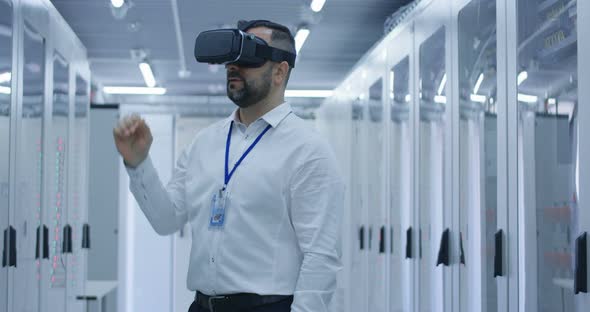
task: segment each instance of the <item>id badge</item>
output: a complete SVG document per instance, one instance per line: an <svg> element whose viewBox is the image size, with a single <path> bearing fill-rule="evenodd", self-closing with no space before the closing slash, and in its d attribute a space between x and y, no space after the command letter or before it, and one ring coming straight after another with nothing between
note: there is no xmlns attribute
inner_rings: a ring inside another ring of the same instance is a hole
<svg viewBox="0 0 590 312"><path fill-rule="evenodd" d="M210 227L215 228L222 228L225 222L226 212L226 191L220 190L214 194L211 203Z"/></svg>

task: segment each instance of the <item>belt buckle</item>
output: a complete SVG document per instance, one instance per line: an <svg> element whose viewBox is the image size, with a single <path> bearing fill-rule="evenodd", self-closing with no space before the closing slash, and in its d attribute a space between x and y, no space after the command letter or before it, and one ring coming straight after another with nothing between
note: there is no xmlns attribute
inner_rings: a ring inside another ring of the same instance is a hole
<svg viewBox="0 0 590 312"><path fill-rule="evenodd" d="M214 300L223 299L227 299L227 297L225 296L212 296L208 298L208 305L211 311L211 312L215 312L216 311L214 303Z"/></svg>

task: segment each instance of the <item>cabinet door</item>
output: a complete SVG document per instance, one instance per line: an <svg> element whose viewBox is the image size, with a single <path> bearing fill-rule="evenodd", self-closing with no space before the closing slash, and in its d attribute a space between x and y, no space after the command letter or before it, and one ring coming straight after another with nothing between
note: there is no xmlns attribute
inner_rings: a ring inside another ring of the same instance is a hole
<svg viewBox="0 0 590 312"><path fill-rule="evenodd" d="M368 295L369 305L369 311L381 312L385 312L387 303L386 292L387 276L386 272L387 268L386 263L387 259L385 249L387 214L383 199L383 189L384 177L386 173L384 163L384 156L385 136L383 120L384 111L383 100L383 79L381 78L369 87L368 99L367 146L366 153L366 157L368 172L367 180L368 184L368 196L367 201L368 205L369 237L370 241L368 246L369 258L368 272L369 276L369 291Z"/></svg>
<svg viewBox="0 0 590 312"><path fill-rule="evenodd" d="M412 166L412 126L411 111L410 60L409 56L405 56L392 67L390 74L390 144L390 185L389 189L390 203L390 236L391 242L389 248L390 256L390 312L412 311L412 290L413 280L412 276L413 260L412 255L407 252L407 230L412 227Z"/></svg>
<svg viewBox="0 0 590 312"><path fill-rule="evenodd" d="M0 145L3 149L0 153L0 235L1 252L0 281L0 311L8 311L8 270L10 245L7 237L9 225L10 164L11 147L11 132L12 100L12 89L14 84L12 82L13 72L12 68L13 60L13 7L11 1L4 0L0 0L0 43Z"/></svg>
<svg viewBox="0 0 590 312"><path fill-rule="evenodd" d="M17 265L13 282L13 311L35 311L39 309L40 259L35 259L38 252L37 245L37 230L42 228L41 217L42 209L43 163L44 156L43 135L45 104L44 98L45 92L45 56L46 38L39 32L39 28L24 20L23 26L21 74L22 84L20 95L20 112L17 123L16 164L16 179L14 221L17 243Z"/></svg>
<svg viewBox="0 0 590 312"><path fill-rule="evenodd" d="M496 0L471 0L459 11L458 18L459 126L459 192L459 237L460 259L458 266L459 270L459 311L471 311L498 312L497 291L494 275L495 236L497 228L497 124L496 103L497 95Z"/></svg>
<svg viewBox="0 0 590 312"><path fill-rule="evenodd" d="M416 37L418 61L418 88L419 110L417 131L418 165L415 174L418 178L415 204L418 210L418 229L416 233L418 241L417 255L419 262L417 273L420 295L415 298L419 312L445 311L445 305L449 300L450 288L444 282L451 279L446 269L450 264L451 259L449 226L451 185L449 172L450 166L450 109L447 103L449 84L447 69L447 23L440 23L440 19L432 18L446 11L446 1L433 2L416 24Z"/></svg>
<svg viewBox="0 0 590 312"><path fill-rule="evenodd" d="M518 0L517 5L518 27L518 46L517 72L511 74L517 75L517 103L518 125L517 129L518 181L519 244L523 248L519 257L520 291L520 300L522 311L548 312L553 311L582 311L588 307L577 306L574 295L575 243L580 231L580 207L577 202L580 197L579 178L579 145L584 139L584 133L579 132L578 65L577 0L556 0L550 1Z"/></svg>

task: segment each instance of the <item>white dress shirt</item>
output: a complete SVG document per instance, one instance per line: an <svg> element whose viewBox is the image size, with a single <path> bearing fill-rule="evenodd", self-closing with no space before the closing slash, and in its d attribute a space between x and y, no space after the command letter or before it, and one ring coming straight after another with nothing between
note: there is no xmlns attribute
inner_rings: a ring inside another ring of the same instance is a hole
<svg viewBox="0 0 590 312"><path fill-rule="evenodd" d="M247 127L238 120L237 109L230 117L202 130L180 156L169 184L164 188L149 157L134 169L127 168L130 178L130 188L150 223L160 235L175 233L188 221L192 226L192 245L187 282L188 288L210 295L223 295L246 292L264 295L294 295L291 312L326 312L336 286L336 275L341 268L339 238L344 199L344 186L342 177L336 166L336 160L327 143L309 126L293 113L289 104L283 103ZM270 124L270 129L236 170L227 187L228 199L225 223L222 229L209 227L212 197L223 185L227 134L232 120L234 121L229 158L229 171L262 131Z"/></svg>

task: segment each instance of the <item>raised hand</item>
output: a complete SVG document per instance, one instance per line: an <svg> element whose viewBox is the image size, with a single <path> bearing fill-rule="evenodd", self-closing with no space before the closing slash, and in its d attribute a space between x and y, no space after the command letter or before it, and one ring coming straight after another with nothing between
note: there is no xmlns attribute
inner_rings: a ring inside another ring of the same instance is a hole
<svg viewBox="0 0 590 312"><path fill-rule="evenodd" d="M126 165L133 168L138 166L140 164L147 158L153 139L151 132L145 121L137 113L120 120L117 125L113 130L114 139L117 148L124 160Z"/></svg>

